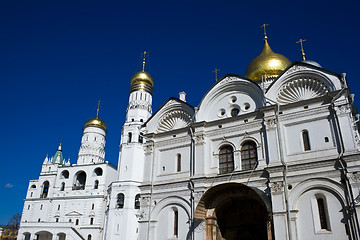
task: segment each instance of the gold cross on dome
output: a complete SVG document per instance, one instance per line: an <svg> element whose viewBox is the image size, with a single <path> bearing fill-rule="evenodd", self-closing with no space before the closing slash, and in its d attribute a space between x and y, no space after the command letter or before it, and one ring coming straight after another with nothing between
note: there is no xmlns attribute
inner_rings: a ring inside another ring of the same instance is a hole
<svg viewBox="0 0 360 240"><path fill-rule="evenodd" d="M96 117L97 119L99 114L100 103L101 101L99 99L98 104Z"/></svg>
<svg viewBox="0 0 360 240"><path fill-rule="evenodd" d="M146 60L146 54L148 54L148 52L144 51L143 56L143 62L142 64L143 66L142 70L144 73L145 69L144 71L145 68Z"/></svg>
<svg viewBox="0 0 360 240"><path fill-rule="evenodd" d="M303 47L303 42L307 41L305 40L307 39L298 39L300 40L295 43L300 43L302 55L303 61L307 60L305 58L305 53Z"/></svg>
<svg viewBox="0 0 360 240"><path fill-rule="evenodd" d="M216 68L215 68L213 72L214 74L215 72L215 80L217 81L218 80L217 77L217 72L221 70Z"/></svg>
<svg viewBox="0 0 360 240"><path fill-rule="evenodd" d="M264 24L260 26L260 27L264 29L264 39L267 39L266 26L269 26L269 24Z"/></svg>

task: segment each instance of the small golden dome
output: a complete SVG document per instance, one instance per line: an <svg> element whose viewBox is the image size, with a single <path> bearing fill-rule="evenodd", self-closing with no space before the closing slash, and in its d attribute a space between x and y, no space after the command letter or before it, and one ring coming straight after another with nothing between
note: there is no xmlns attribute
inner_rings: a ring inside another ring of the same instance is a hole
<svg viewBox="0 0 360 240"><path fill-rule="evenodd" d="M106 121L101 120L97 115L95 118L90 118L92 119L87 120L84 126L84 130L87 127L91 126L96 127L98 127L106 131L104 132L107 132L107 126L105 122Z"/></svg>
<svg viewBox="0 0 360 240"><path fill-rule="evenodd" d="M280 75L291 63L289 59L284 56L280 54L274 53L271 49L267 41L267 37L264 38L265 42L264 47L260 55L253 60L249 65L244 76L254 81L260 80L262 76L266 76L268 78L276 77Z"/></svg>
<svg viewBox="0 0 360 240"><path fill-rule="evenodd" d="M131 85L138 83L144 83L152 86L150 87L153 87L154 83L153 78L150 73L148 73L143 70L142 71L135 73L131 78Z"/></svg>

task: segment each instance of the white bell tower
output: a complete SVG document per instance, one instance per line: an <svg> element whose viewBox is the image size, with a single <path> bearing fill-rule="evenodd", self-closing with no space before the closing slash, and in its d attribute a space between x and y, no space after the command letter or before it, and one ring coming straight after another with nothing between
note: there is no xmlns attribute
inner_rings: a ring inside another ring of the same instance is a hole
<svg viewBox="0 0 360 240"><path fill-rule="evenodd" d="M79 165L87 164L102 163L104 162L105 154L105 142L107 130L107 126L105 122L99 118L99 108L100 102L99 100L96 117L88 120L86 122L83 129L83 134L79 151L77 163Z"/></svg>
<svg viewBox="0 0 360 240"><path fill-rule="evenodd" d="M144 175L145 159L144 146L145 140L140 134L140 127L148 120L152 113L152 91L154 83L151 75L145 71L145 66L147 53L144 51L143 65L141 71L134 74L131 78L131 84L129 100L127 111L126 121L122 129L118 167L118 174L117 181L112 183L111 188L111 193L109 205L108 220L108 229L105 238L110 239L118 239L121 233L121 239L138 239L138 216L141 215L140 202L140 190L139 186L143 181Z"/></svg>
<svg viewBox="0 0 360 240"><path fill-rule="evenodd" d="M142 182L143 178L144 154L143 146L145 139L140 134L140 128L148 119L152 113L152 92L154 83L153 78L149 73L145 72L146 57L147 53L145 50L141 71L134 74L131 78L131 84L129 100L127 111L126 121L123 126L120 147L120 151L118 167L118 180L123 181L131 181Z"/></svg>

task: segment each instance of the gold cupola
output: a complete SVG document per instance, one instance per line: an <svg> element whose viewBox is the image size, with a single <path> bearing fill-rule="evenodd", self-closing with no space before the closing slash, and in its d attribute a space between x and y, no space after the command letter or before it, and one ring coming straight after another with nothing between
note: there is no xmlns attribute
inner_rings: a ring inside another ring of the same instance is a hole
<svg viewBox="0 0 360 240"><path fill-rule="evenodd" d="M145 57L147 53L145 50L144 54L142 71L135 73L131 78L131 87L130 92L137 91L144 91L149 93L152 94L152 91L154 84L153 78L150 73L146 72L145 69Z"/></svg>
<svg viewBox="0 0 360 240"><path fill-rule="evenodd" d="M266 34L264 38L265 43L262 51L260 55L255 58L249 65L244 76L256 82L264 76L268 79L270 78L274 78L280 75L291 63L289 59L284 56L280 54L274 53L270 47L267 40Z"/></svg>
<svg viewBox="0 0 360 240"><path fill-rule="evenodd" d="M100 100L98 103L97 113L95 118L92 118L86 121L83 129L84 129L90 126L95 127L97 127L103 129L106 133L107 131L107 125L104 121L99 118L99 112Z"/></svg>

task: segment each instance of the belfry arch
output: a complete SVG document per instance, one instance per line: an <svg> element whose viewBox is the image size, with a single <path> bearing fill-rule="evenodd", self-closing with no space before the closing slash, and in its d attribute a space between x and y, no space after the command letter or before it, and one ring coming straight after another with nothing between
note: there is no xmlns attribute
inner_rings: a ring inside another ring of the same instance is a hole
<svg viewBox="0 0 360 240"><path fill-rule="evenodd" d="M270 199L260 190L251 188L243 184L237 183L225 183L213 187L207 190L201 198L195 210L195 219L203 221L205 226L205 240L235 240L239 239L254 240L273 240L271 212L272 214Z"/></svg>

